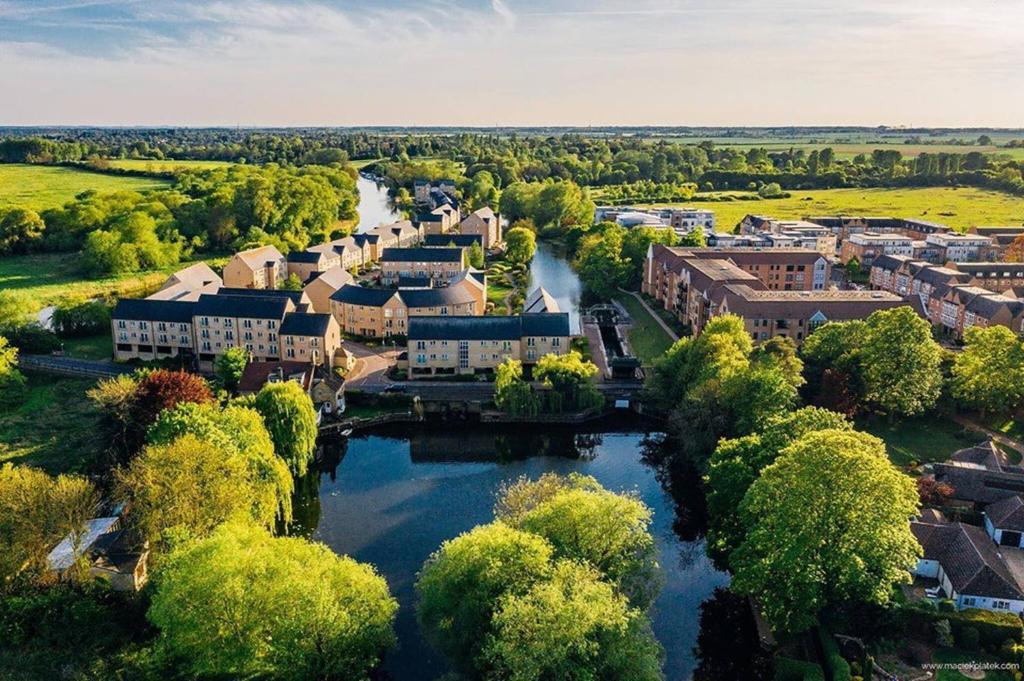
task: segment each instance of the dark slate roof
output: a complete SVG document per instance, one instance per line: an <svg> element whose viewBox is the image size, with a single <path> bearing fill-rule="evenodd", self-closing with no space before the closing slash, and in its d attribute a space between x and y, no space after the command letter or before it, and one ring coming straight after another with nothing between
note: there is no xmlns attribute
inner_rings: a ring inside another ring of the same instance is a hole
<svg viewBox="0 0 1024 681"><path fill-rule="evenodd" d="M435 214L428 212L422 212L417 214L416 219L417 222L441 222L443 217L439 214Z"/></svg>
<svg viewBox="0 0 1024 681"><path fill-rule="evenodd" d="M422 316L410 317L408 339L413 340L517 340L526 336L569 336L569 319L566 313L511 316Z"/></svg>
<svg viewBox="0 0 1024 681"><path fill-rule="evenodd" d="M323 256L322 252L300 251L292 251L287 256L287 261L297 263L310 263L314 264L318 263Z"/></svg>
<svg viewBox="0 0 1024 681"><path fill-rule="evenodd" d="M187 301L159 300L143 299L120 299L112 312L112 319L154 321L158 322L191 323L196 302Z"/></svg>
<svg viewBox="0 0 1024 681"><path fill-rule="evenodd" d="M950 457L950 461L973 464L992 470L1000 470L1012 466L1003 451L996 446L992 440L986 440L975 446L959 450Z"/></svg>
<svg viewBox="0 0 1024 681"><path fill-rule="evenodd" d="M280 335L314 336L321 337L325 335L332 317L326 313L300 313L294 312L285 316L280 328Z"/></svg>
<svg viewBox="0 0 1024 681"><path fill-rule="evenodd" d="M287 378L291 376L302 374L302 388L309 390L309 376L313 367L309 362L289 361L273 361L271 362L249 362L243 371L238 384L238 391L243 394L258 392L268 381L273 376Z"/></svg>
<svg viewBox="0 0 1024 681"><path fill-rule="evenodd" d="M464 287L460 286L450 287L399 290L399 294L404 303L410 308L431 307L468 303L475 300L474 296Z"/></svg>
<svg viewBox="0 0 1024 681"><path fill-rule="evenodd" d="M461 262L463 257L463 250L459 248L384 248L381 258L382 262Z"/></svg>
<svg viewBox="0 0 1024 681"><path fill-rule="evenodd" d="M379 235L375 234L360 233L352 236L358 246L361 248L367 243L376 244L379 240Z"/></svg>
<svg viewBox="0 0 1024 681"><path fill-rule="evenodd" d="M378 288L369 288L356 285L346 284L337 291L331 296L331 300L349 304L368 306L382 306L398 292L394 289Z"/></svg>
<svg viewBox="0 0 1024 681"><path fill-rule="evenodd" d="M482 247L483 243L483 235L461 234L454 233L452 234L429 234L424 237L423 245L427 247L445 247L454 244L454 246L466 248L470 247L475 243Z"/></svg>
<svg viewBox="0 0 1024 681"><path fill-rule="evenodd" d="M985 509L985 513L995 528L1021 532L1024 531L1024 499L1019 495L1014 495L988 505Z"/></svg>
<svg viewBox="0 0 1024 681"><path fill-rule="evenodd" d="M961 523L941 524L932 524L920 522L911 522L911 530L924 550L923 555L925 559L939 562L956 592L963 595L1016 600L1024 600L1024 593L1015 581L1002 556L985 531L978 527Z"/></svg>
<svg viewBox="0 0 1024 681"><path fill-rule="evenodd" d="M895 271L897 269L905 262L906 262L912 259L907 256L900 256L884 254L874 258L872 261L872 267L891 271Z"/></svg>
<svg viewBox="0 0 1024 681"><path fill-rule="evenodd" d="M432 278L428 277L399 276L397 287L399 288L430 288L433 284Z"/></svg>
<svg viewBox="0 0 1024 681"><path fill-rule="evenodd" d="M199 316L237 317L261 319L281 319L287 310L289 301L288 297L224 295L219 293L201 295L195 306L193 314Z"/></svg>
<svg viewBox="0 0 1024 681"><path fill-rule="evenodd" d="M217 295L240 296L267 298L286 298L291 300L295 305L299 305L304 294L303 290L269 289L229 288L223 287L217 290Z"/></svg>

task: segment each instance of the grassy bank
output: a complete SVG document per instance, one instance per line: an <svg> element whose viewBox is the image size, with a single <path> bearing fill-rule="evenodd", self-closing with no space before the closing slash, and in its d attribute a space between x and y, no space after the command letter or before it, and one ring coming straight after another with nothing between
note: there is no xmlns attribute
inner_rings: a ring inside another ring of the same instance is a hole
<svg viewBox="0 0 1024 681"><path fill-rule="evenodd" d="M88 278L81 272L77 254L41 254L0 258L0 290L12 290L24 297L26 304L35 309L69 298L91 298L101 296L139 295L158 288L170 273L185 267L189 263L181 263L151 272L122 274L94 279ZM226 262L226 258L206 259L213 268L221 267Z"/></svg>
<svg viewBox="0 0 1024 681"><path fill-rule="evenodd" d="M696 199L685 204L715 211L717 230L727 232L732 230L747 213L755 213L783 219L798 219L806 216L843 214L906 217L938 222L956 228L965 229L974 225L1019 225L1024 223L1024 199L997 192L971 188L923 188L919 189L847 189L792 191L790 198L765 200L707 201ZM755 196L747 192L725 192L737 196Z"/></svg>
<svg viewBox="0 0 1024 681"><path fill-rule="evenodd" d="M57 207L75 198L77 194L89 190L105 192L124 190L143 191L168 187L168 182L157 179L110 175L85 171L67 167L14 164L0 164L0 207L15 205L40 210Z"/></svg>
<svg viewBox="0 0 1024 681"><path fill-rule="evenodd" d="M236 164L228 161L204 160L182 160L166 159L162 160L140 159L109 159L108 164L112 168L156 173L169 172L184 169L208 169L231 166Z"/></svg>
<svg viewBox="0 0 1024 681"><path fill-rule="evenodd" d="M636 298L628 294L623 294L614 298L627 310L634 322L634 326L628 331L628 341L635 355L645 364L649 364L662 355L674 342L657 321L643 306Z"/></svg>
<svg viewBox="0 0 1024 681"><path fill-rule="evenodd" d="M975 445L984 440L986 436L980 432L968 431L950 419L937 416L932 418L907 419L891 425L882 419L869 419L857 424L858 428L878 437L884 441L890 458L894 464L901 466L911 466L913 462L926 463L946 460L957 450Z"/></svg>
<svg viewBox="0 0 1024 681"><path fill-rule="evenodd" d="M35 466L54 474L64 472L85 472L102 452L104 445L99 435L99 413L84 393L95 384L93 380L61 377L46 374L26 373L28 381L28 393L24 401L13 409L0 410L0 463L7 462Z"/></svg>

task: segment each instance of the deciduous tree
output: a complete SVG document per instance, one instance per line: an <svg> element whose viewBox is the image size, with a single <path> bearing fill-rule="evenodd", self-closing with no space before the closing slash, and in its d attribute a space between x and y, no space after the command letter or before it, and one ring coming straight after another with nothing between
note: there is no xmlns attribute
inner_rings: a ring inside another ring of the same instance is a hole
<svg viewBox="0 0 1024 681"><path fill-rule="evenodd" d="M904 306L871 314L867 321L868 331L860 355L861 371L866 387L866 399L879 409L896 416L909 416L922 413L934 406L941 390L942 376L940 368L942 351L932 337L930 324L915 313L911 307Z"/></svg>
<svg viewBox="0 0 1024 681"><path fill-rule="evenodd" d="M516 226L506 232L504 236L505 246L505 258L511 262L519 264L525 264L531 262L536 250L536 239L535 232L523 226Z"/></svg>
<svg viewBox="0 0 1024 681"><path fill-rule="evenodd" d="M953 392L956 397L971 406L980 409L983 414L989 411L1008 412L1018 409L1024 402L1024 342L1007 327L997 325L985 328L971 327L965 331L965 345L962 352L957 353L952 366Z"/></svg>
<svg viewBox="0 0 1024 681"><path fill-rule="evenodd" d="M304 476L314 453L318 429L315 410L311 399L298 384L292 381L269 383L262 388L255 398L253 405L263 418L274 445L275 453L285 461L295 476Z"/></svg>
<svg viewBox="0 0 1024 681"><path fill-rule="evenodd" d="M367 679L383 653L395 640L392 626L398 603L390 596L386 582L371 567L337 555L324 546L298 538L273 538L267 531L250 525L234 523L219 527L209 538L185 546L170 555L160 569L148 617L159 629L161 641L198 676L265 677L284 679L334 678Z"/></svg>
<svg viewBox="0 0 1024 681"><path fill-rule="evenodd" d="M219 382L229 391L233 391L237 389L239 381L249 361L249 353L243 348L233 346L217 357L214 364L214 373Z"/></svg>
<svg viewBox="0 0 1024 681"><path fill-rule="evenodd" d="M509 358L497 367L494 391L494 397L495 405L501 410L509 414L531 416L536 415L539 409L539 398L530 384L523 379L522 370L522 363L518 360Z"/></svg>

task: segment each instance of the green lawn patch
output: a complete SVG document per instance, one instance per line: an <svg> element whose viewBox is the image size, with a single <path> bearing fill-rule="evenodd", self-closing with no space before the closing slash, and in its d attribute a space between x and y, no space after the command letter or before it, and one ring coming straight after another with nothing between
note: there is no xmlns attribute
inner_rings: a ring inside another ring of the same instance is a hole
<svg viewBox="0 0 1024 681"><path fill-rule="evenodd" d="M111 168L146 172L151 173L159 173L174 172L179 170L198 169L213 169L236 165L229 161L207 160L185 160L165 159L161 160L145 159L110 159L106 162Z"/></svg>
<svg viewBox="0 0 1024 681"><path fill-rule="evenodd" d="M95 384L94 380L62 377L39 373L25 373L28 380L28 393L24 401L15 408L0 411L0 462L10 462L38 467L52 474L72 472L77 473L86 472L105 448L99 433L100 414L84 393Z"/></svg>
<svg viewBox="0 0 1024 681"><path fill-rule="evenodd" d="M0 290L12 290L21 294L30 308L37 309L70 298L93 298L102 296L129 297L145 295L157 289L169 274L190 264L186 262L177 264L155 271L110 276L94 279L88 278L81 272L77 254L59 253L0 257ZM216 269L226 262L227 258L210 258L205 261Z"/></svg>
<svg viewBox="0 0 1024 681"><path fill-rule="evenodd" d="M634 296L623 294L614 299L625 308L633 319L634 325L628 332L628 340L635 355L645 364L649 364L665 353L674 342L658 322Z"/></svg>
<svg viewBox="0 0 1024 681"><path fill-rule="evenodd" d="M64 356L84 359L110 359L113 354L113 342L110 332L99 335L81 338L70 338L62 340Z"/></svg>
<svg viewBox="0 0 1024 681"><path fill-rule="evenodd" d="M37 211L61 206L74 199L77 194L89 190L108 192L123 190L143 191L167 188L170 183L160 179L103 174L69 167L19 164L0 164L0 207L11 206L23 206Z"/></svg>
<svg viewBox="0 0 1024 681"><path fill-rule="evenodd" d="M1024 440L1024 422L1018 418L1003 416L991 417L984 422L987 427L1017 440Z"/></svg>
<svg viewBox="0 0 1024 681"><path fill-rule="evenodd" d="M963 229L975 225L1018 225L1024 223L1024 199L993 191L971 188L937 187L933 188L798 190L790 190L790 198L763 200L703 201L697 198L685 204L715 211L717 231L730 232L747 213L761 214L782 219L793 219L807 216L844 214L852 215L889 216L924 219ZM729 193L739 196L754 197L752 193L738 191Z"/></svg>
<svg viewBox="0 0 1024 681"><path fill-rule="evenodd" d="M901 466L910 466L913 462L922 463L945 461L957 450L975 445L985 439L985 434L967 430L950 419L939 416L930 418L908 419L890 424L881 419L868 419L857 424L859 429L867 431L884 441L890 458L894 464Z"/></svg>

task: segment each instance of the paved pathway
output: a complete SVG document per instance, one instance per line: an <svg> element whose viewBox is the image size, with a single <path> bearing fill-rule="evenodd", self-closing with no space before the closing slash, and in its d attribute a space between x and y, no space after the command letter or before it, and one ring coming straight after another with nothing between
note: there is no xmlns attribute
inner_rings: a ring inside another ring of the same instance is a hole
<svg viewBox="0 0 1024 681"><path fill-rule="evenodd" d="M619 288L620 291L634 297L664 330L674 342L679 340L679 335L650 307L639 293Z"/></svg>
<svg viewBox="0 0 1024 681"><path fill-rule="evenodd" d="M133 372L135 367L115 363L109 360L90 360L60 356L44 355L20 355L18 363L20 368L26 370L60 374L64 375L105 378Z"/></svg>
<svg viewBox="0 0 1024 681"><path fill-rule="evenodd" d="M381 390L392 382L386 376L387 369L396 362L398 353L396 349L384 347L372 348L362 344L350 341L345 341L346 348L350 350L356 358L356 366L346 377L346 383L349 388L369 390L370 391Z"/></svg>
<svg viewBox="0 0 1024 681"><path fill-rule="evenodd" d="M1011 448L1024 455L1024 442L990 429L967 417L962 415L957 415L953 417L956 422L966 427L983 432L996 442Z"/></svg>

